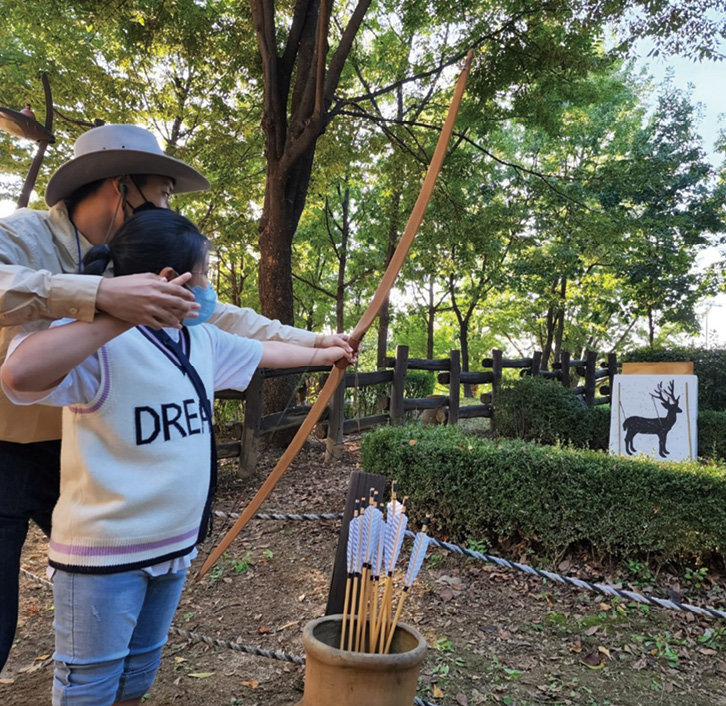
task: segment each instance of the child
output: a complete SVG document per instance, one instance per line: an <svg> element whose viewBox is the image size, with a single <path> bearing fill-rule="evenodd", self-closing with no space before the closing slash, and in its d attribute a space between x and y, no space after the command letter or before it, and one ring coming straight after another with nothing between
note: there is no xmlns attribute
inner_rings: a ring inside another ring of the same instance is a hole
<svg viewBox="0 0 726 706"><path fill-rule="evenodd" d="M85 258L86 272L101 273L111 261L115 276L149 272L191 288L200 307L197 318L186 319L178 328L159 331L130 325L106 314L97 314L92 322L66 321L15 340L0 374L7 395L17 404L39 403L64 407L60 498L53 513L48 562L53 571L56 640L53 705L91 706L138 703L154 681L166 637L197 542L203 537L215 482L211 406L214 389L245 389L257 366L278 367L330 364L348 356L342 348L315 349L275 342L262 343L225 333L213 326L199 325L212 313L216 297L207 280L208 243L192 222L169 210L157 209L140 212L123 225L108 246L94 247Z"/></svg>

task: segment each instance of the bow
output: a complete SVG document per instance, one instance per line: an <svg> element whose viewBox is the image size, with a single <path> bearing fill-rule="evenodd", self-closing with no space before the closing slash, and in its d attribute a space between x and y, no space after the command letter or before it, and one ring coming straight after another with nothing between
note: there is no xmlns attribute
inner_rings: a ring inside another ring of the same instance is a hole
<svg viewBox="0 0 726 706"><path fill-rule="evenodd" d="M469 51L457 82L450 107L418 197L407 223L403 234L371 301L350 335L352 348L357 349L363 337L372 324L390 291L408 253L421 223L441 168L464 91L474 52ZM198 582L216 562L265 501L304 444L341 381L346 365L344 361L333 366L324 386L315 402L287 448L270 474L240 516L215 548L209 554L195 578Z"/></svg>

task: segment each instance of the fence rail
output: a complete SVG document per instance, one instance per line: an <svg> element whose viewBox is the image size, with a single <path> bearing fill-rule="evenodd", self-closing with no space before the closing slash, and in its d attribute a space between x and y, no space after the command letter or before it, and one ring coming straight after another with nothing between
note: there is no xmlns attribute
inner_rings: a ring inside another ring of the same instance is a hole
<svg viewBox="0 0 726 706"><path fill-rule="evenodd" d="M409 358L407 346L399 345L396 350L396 355L385 359L385 369L369 372L347 372L320 420L321 430L326 434L326 461L338 458L342 454L344 436L384 424L401 424L409 412L418 411L438 423L457 424L459 420L480 417L489 418L493 429L496 422L496 399L501 389L503 374L506 369L520 370L520 376L534 375L558 381L581 397L587 406L609 403L613 377L617 372L618 362L615 354L609 354L599 363L599 353L589 350L584 359L572 359L569 352L563 352L552 370L542 370L542 353L536 350L530 358L505 358L501 350L494 349L491 356L481 361L482 371L461 371L460 351L452 350L448 358L438 359ZM218 399L245 400L243 420L234 424L239 440L218 444L218 458L237 458L242 475L250 475L256 467L261 437L272 432L299 427L311 407L302 404L271 414L263 414L263 393L265 379L314 372L328 373L328 367L260 370L254 374L245 393L228 390L217 394ZM379 401L380 413L354 418L345 418L345 393L348 388L361 388L390 383L390 393ZM436 372L439 384L448 386L448 393L424 398L405 398L406 373L411 370ZM480 404L461 405L461 385L485 385L491 388L480 394ZM573 385L576 376L581 380Z"/></svg>

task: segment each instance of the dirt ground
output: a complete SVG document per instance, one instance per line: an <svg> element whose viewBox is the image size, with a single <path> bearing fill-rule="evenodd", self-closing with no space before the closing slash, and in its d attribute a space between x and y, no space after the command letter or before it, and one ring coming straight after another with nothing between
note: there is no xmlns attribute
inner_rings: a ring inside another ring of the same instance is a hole
<svg viewBox="0 0 726 706"><path fill-rule="evenodd" d="M404 607L403 620L420 629L430 646L419 684L418 697L443 706L486 704L541 704L709 706L726 705L726 623L654 608L650 609L564 588L518 573L432 549ZM227 641L303 656L301 634L304 623L324 613L339 527L337 519L313 522L253 520L211 574L200 583L187 585L175 621L175 626ZM151 706L206 705L282 706L296 703L302 696L305 672L301 666L187 640L171 634L156 684L143 701ZM51 592L46 586L23 575L21 582L21 610L16 642L8 664L0 676L0 704L7 706L47 706L50 702L53 645ZM324 445L311 439L262 510L269 512L342 512L351 471L359 468L358 440L349 440L344 458L334 466L323 464ZM656 580L645 565L632 561L627 577L633 589L726 608L725 578L694 570L678 576L661 573ZM260 477L243 482L230 469L222 473L217 509L237 512L252 495L277 458L267 453L260 464ZM578 556L566 556L558 565L561 572L611 584L625 576ZM46 540L36 528L24 548L23 567L36 576L44 577ZM219 539L224 528L218 519L213 536Z"/></svg>

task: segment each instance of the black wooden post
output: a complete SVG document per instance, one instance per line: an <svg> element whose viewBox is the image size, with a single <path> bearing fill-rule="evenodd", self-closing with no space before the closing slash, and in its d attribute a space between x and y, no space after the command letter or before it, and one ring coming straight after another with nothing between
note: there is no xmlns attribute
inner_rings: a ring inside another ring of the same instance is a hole
<svg viewBox="0 0 726 706"><path fill-rule="evenodd" d="M452 350L450 353L450 369L449 392L449 400L448 419L447 424L452 425L457 425L459 417L461 379L461 359L459 350Z"/></svg>
<svg viewBox="0 0 726 706"><path fill-rule="evenodd" d="M343 612L347 574L347 544L349 524L354 512L355 499L368 498L371 487L378 490L380 499L384 497L386 482L386 477L379 474L371 474L359 471L355 471L351 473L349 489L338 544L325 614L329 615L338 614Z"/></svg>
<svg viewBox="0 0 726 706"><path fill-rule="evenodd" d="M584 398L586 406L593 406L596 388L596 376L595 378L597 359L597 352L593 351L587 351L586 355L585 378L585 393Z"/></svg>
<svg viewBox="0 0 726 706"><path fill-rule="evenodd" d="M408 358L409 350L408 346L402 345L398 345L396 351L396 356L394 368L389 411L391 425L402 424L404 415L404 407L403 402L406 376L408 365Z"/></svg>
<svg viewBox="0 0 726 706"><path fill-rule="evenodd" d="M569 351L561 351L561 380L562 386L568 388L571 386L570 366L571 355Z"/></svg>
<svg viewBox="0 0 726 706"><path fill-rule="evenodd" d="M263 376L258 369L252 377L245 393L245 406L239 463L240 476L248 477L254 474L256 468L258 456L258 440L263 408Z"/></svg>
<svg viewBox="0 0 726 706"><path fill-rule="evenodd" d="M496 399L501 387L503 363L502 365L503 353L500 349L492 349L492 385L490 407L490 428L493 432L496 427L495 417Z"/></svg>
<svg viewBox="0 0 726 706"><path fill-rule="evenodd" d="M609 395L611 403L612 401L613 389L614 381L614 377L617 373L617 357L616 353L609 353L607 357L607 364L610 394Z"/></svg>
<svg viewBox="0 0 726 706"><path fill-rule="evenodd" d="M541 351L535 351L533 354L530 370L531 375L534 377L538 376L541 368L542 356L543 355Z"/></svg>
<svg viewBox="0 0 726 706"><path fill-rule="evenodd" d="M325 461L328 462L336 461L342 457L344 446L344 424L345 418L344 411L346 385L345 380L345 376L343 376L338 387L333 394L329 405L328 428L326 440L326 446Z"/></svg>

